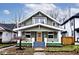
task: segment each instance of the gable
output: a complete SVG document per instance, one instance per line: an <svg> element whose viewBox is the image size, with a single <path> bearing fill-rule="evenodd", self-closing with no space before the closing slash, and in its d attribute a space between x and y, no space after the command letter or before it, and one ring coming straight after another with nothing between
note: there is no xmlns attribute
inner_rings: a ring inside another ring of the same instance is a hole
<svg viewBox="0 0 79 59"><path fill-rule="evenodd" d="M39 17L43 16L49 18L49 19L54 21L59 24L60 24L58 21L47 14L42 11L36 11L26 17L25 19L19 22L20 23L21 23L29 19L30 18L32 18L34 16L41 16Z"/></svg>

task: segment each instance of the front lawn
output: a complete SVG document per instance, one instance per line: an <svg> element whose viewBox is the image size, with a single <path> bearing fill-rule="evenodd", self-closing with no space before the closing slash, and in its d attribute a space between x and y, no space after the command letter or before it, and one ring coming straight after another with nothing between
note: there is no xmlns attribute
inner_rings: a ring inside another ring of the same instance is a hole
<svg viewBox="0 0 79 59"><path fill-rule="evenodd" d="M10 46L17 44L15 43L0 43L0 48L2 48Z"/></svg>
<svg viewBox="0 0 79 59"><path fill-rule="evenodd" d="M65 45L67 46L57 47L47 47L45 50L45 51L50 52L64 52L62 51L66 52L79 51L79 46L77 45Z"/></svg>

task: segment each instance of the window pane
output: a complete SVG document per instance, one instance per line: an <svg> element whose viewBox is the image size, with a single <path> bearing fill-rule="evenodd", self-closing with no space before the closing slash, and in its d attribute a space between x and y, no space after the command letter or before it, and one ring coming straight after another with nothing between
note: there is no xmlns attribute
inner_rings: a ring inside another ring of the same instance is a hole
<svg viewBox="0 0 79 59"><path fill-rule="evenodd" d="M39 23L39 19L35 19L35 24L38 23Z"/></svg>
<svg viewBox="0 0 79 59"><path fill-rule="evenodd" d="M26 35L26 38L30 38L30 35Z"/></svg>
<svg viewBox="0 0 79 59"><path fill-rule="evenodd" d="M53 35L48 35L48 38L53 38Z"/></svg>
<svg viewBox="0 0 79 59"><path fill-rule="evenodd" d="M40 21L40 23L44 24L45 23L44 19L41 18Z"/></svg>
<svg viewBox="0 0 79 59"><path fill-rule="evenodd" d="M57 38L57 34L54 34L54 38Z"/></svg>

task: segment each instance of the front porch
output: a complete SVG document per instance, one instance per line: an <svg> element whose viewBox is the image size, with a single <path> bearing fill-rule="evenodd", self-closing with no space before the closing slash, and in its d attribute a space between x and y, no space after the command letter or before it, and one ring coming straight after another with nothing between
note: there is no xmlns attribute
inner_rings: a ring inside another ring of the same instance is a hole
<svg viewBox="0 0 79 59"><path fill-rule="evenodd" d="M61 41L61 36L59 40L60 31L57 32L22 32L22 37L26 38L21 42L22 47L23 46L27 46L36 47L41 47L52 46L57 45L58 46L59 45L60 47ZM17 46L19 46L19 40L17 40ZM51 45L52 44L54 45Z"/></svg>

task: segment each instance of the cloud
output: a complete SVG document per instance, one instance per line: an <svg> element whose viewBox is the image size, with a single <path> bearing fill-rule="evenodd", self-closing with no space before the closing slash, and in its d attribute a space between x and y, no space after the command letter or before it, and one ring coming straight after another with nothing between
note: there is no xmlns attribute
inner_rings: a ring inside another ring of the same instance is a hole
<svg viewBox="0 0 79 59"><path fill-rule="evenodd" d="M79 8L70 8L70 12L69 12L69 9L62 9L53 4L46 3L46 4L44 3L42 4L42 3L41 4L25 4L25 7L29 8L29 9L31 9L32 12L33 10L40 9L44 10L45 12L47 12L48 14L53 14L57 12L59 13L58 18L57 18L58 21L60 19L62 20L63 18L65 18L65 16L66 16L66 19L65 20L67 20L71 16L79 12ZM75 6L79 6L79 4L75 4ZM25 10L26 13L28 13L28 11ZM49 12L50 10L51 12ZM52 11L51 10L52 10ZM53 10L54 10L54 11ZM53 12L52 11L53 11ZM67 15L67 16L66 16Z"/></svg>
<svg viewBox="0 0 79 59"><path fill-rule="evenodd" d="M77 13L79 13L79 8L71 8L71 15L73 15Z"/></svg>
<svg viewBox="0 0 79 59"><path fill-rule="evenodd" d="M10 11L8 10L3 10L3 13L8 15L9 13L10 15Z"/></svg>
<svg viewBox="0 0 79 59"><path fill-rule="evenodd" d="M47 10L45 11L49 10L53 10L52 9L57 7L53 4L48 4L42 3L44 4L40 3L42 4L25 4L25 7L27 7L33 10L42 9L43 10Z"/></svg>
<svg viewBox="0 0 79 59"><path fill-rule="evenodd" d="M59 19L60 16L62 19L63 15L64 17L62 9L58 8L55 4L47 3L40 3L38 4L25 4L25 7L30 9L31 11L36 10L40 10L38 9L43 10L45 10L43 11L52 16L52 14L57 13L58 11L59 15L57 19ZM28 13L29 9L28 11L26 10L25 10L25 13Z"/></svg>

